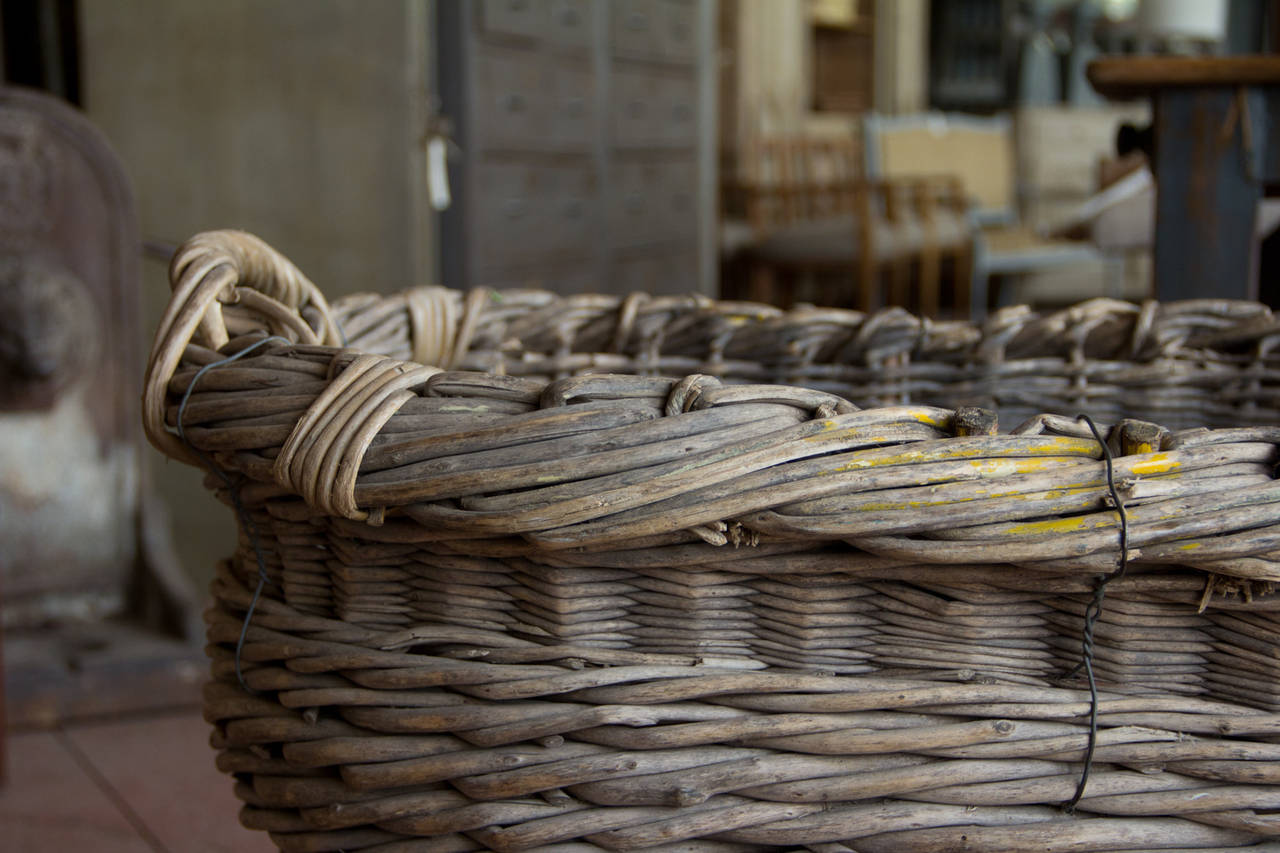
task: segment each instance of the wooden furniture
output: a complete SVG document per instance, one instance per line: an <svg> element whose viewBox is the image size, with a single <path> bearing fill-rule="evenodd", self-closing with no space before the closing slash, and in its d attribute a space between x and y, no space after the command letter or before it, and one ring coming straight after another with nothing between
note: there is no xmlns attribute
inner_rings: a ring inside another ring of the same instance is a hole
<svg viewBox="0 0 1280 853"><path fill-rule="evenodd" d="M731 188L739 196L730 203L730 209L743 216L754 233L761 236L777 226L851 213L852 207L848 190L861 179L860 147L856 139L846 135L823 137L794 134L751 140L742 148L740 163L740 178Z"/></svg>
<svg viewBox="0 0 1280 853"><path fill-rule="evenodd" d="M1150 97L1153 105L1154 155L1152 166L1156 181L1156 229L1154 250L1156 295L1163 300L1208 296L1245 297L1257 294L1256 218L1266 185L1280 183L1280 133L1273 127L1280 114L1280 56L1237 56L1233 57L1120 57L1097 60L1089 66L1089 79L1101 94L1114 98Z"/></svg>
<svg viewBox="0 0 1280 853"><path fill-rule="evenodd" d="M974 318L986 315L991 298L990 281L993 277L1022 274L1099 259L1096 251L1086 243L1044 238L1018 220L1016 159L1010 120L1005 116L984 117L952 114L932 113L900 116L868 115L864 121L864 137L868 175L888 180L941 173L956 176L969 200L972 219L980 226L975 249L969 311Z"/></svg>
<svg viewBox="0 0 1280 853"><path fill-rule="evenodd" d="M784 306L796 301L794 292L780 286L780 276L821 276L817 291L804 297L827 304L849 305L868 311L885 304L912 307L928 316L937 316L943 307L940 285L944 260L952 263L957 281L967 286L973 234L965 219L964 199L957 182L947 176L890 181L865 180L861 175L861 150L854 138L788 136L756 141L748 147L744 180L732 188L737 196L729 205L746 219L745 253L749 261L752 279L750 298ZM967 305L967 293L961 292L956 300ZM888 277L888 289L881 289L881 276Z"/></svg>
<svg viewBox="0 0 1280 853"><path fill-rule="evenodd" d="M859 114L873 108L875 92L875 59L874 38L876 26L874 0L818 0L810 4L809 15L812 50L812 105L814 110Z"/></svg>
<svg viewBox="0 0 1280 853"><path fill-rule="evenodd" d="M3 613L7 708L11 725L52 725L68 718L195 702L204 665L196 639L200 633L197 599L174 557L163 515L150 490L135 409L141 365L140 252L132 195L122 168L101 133L66 103L30 90L0 88L0 609Z"/></svg>
<svg viewBox="0 0 1280 853"><path fill-rule="evenodd" d="M439 53L437 69L443 113L451 119L455 152L451 165L454 203L441 219L442 279L453 285L539 286L562 292L624 292L652 288L671 293L711 291L714 271L713 217L714 213L714 4L677 0L624 0L620 2L497 0L435 3Z"/></svg>

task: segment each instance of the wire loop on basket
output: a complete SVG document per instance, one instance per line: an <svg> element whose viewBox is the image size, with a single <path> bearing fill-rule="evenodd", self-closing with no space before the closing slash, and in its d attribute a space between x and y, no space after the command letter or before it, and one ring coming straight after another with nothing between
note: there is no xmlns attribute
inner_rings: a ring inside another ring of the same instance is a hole
<svg viewBox="0 0 1280 853"><path fill-rule="evenodd" d="M265 556L259 540L257 530L240 496L238 486L223 469L206 461L206 467L216 475L224 484L236 513L238 521L245 533L255 557L257 572L257 582L245 614L236 646L234 660L235 675L241 687L251 694L258 693L246 684L242 669L242 655L245 642L254 613L265 587L270 581L266 571ZM178 439L199 457L204 458L204 453L192 447L187 438L184 425L184 416L192 394L199 382L210 370L239 360L272 343L289 344L287 339L270 336L245 347L229 357L207 364L198 371L183 395L179 405L176 424Z"/></svg>
<svg viewBox="0 0 1280 853"><path fill-rule="evenodd" d="M1114 481L1114 465L1111 449L1094 422L1087 414L1080 414L1076 421L1084 421L1102 448L1106 471L1106 481L1110 497L1120 521L1119 534L1120 555L1116 571L1102 577L1098 582L1092 599L1086 610L1082 641L1082 660L1068 676L1074 675L1081 667L1085 671L1090 693L1090 719L1086 751L1080 778L1072 798L1064 804L1064 809L1070 814L1082 798L1089 778L1096 749L1098 726L1098 691L1093 669L1094 628L1101 615L1108 583L1125 577L1128 566L1128 516Z"/></svg>
<svg viewBox="0 0 1280 853"><path fill-rule="evenodd" d="M289 261L257 237L240 231L213 231L198 235L176 251L169 270L174 292L158 327L148 362L143 394L143 422L148 437L162 452L196 465L199 457L168 431L165 422L165 390L190 342L217 351L230 339L224 307L236 306L260 316L271 333L306 344L339 344L342 338L321 291ZM319 328L313 329L303 321L302 310L314 309Z"/></svg>

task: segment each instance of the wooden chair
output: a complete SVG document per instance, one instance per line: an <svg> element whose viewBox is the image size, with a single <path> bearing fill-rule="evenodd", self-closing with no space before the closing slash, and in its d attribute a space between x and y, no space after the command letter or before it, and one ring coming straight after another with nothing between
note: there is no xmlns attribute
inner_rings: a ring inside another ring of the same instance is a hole
<svg viewBox="0 0 1280 853"><path fill-rule="evenodd" d="M867 180L861 176L861 153L852 138L787 137L760 141L751 147L744 179L731 187L736 196L730 204L746 225L745 249L752 276L748 297L762 302L788 303L794 294L779 289L780 276L811 276L853 284L821 291L816 301L836 305L849 304L870 311L882 303L908 306L931 316L939 312L941 271L945 257L953 257L965 283L972 256L972 233L965 217L964 196L957 180L947 176L928 176L903 180ZM913 299L911 292L913 274L920 293ZM881 278L887 278L888 288L882 293Z"/></svg>
<svg viewBox="0 0 1280 853"><path fill-rule="evenodd" d="M943 172L957 179L970 204L970 218L977 227L970 298L970 315L976 318L986 314L989 297L989 282L993 276L1022 274L1101 259L1097 249L1084 242L1046 238L1020 222L1017 205L1016 160L1012 126L1007 116L988 117L934 113L892 117L870 114L864 120L866 174L884 180L901 180Z"/></svg>

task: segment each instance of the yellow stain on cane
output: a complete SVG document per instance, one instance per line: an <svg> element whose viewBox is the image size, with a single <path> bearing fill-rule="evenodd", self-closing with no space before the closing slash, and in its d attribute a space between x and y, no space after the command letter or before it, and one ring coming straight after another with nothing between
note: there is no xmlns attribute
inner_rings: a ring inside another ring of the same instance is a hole
<svg viewBox="0 0 1280 853"><path fill-rule="evenodd" d="M1147 458L1134 461L1129 470L1136 475L1146 475L1168 473L1181 468L1181 463L1173 459L1166 453L1150 454Z"/></svg>
<svg viewBox="0 0 1280 853"><path fill-rule="evenodd" d="M1036 521L1013 526L1008 529L1008 534L1013 536L1032 535L1040 535L1081 531L1115 526L1115 520L1112 516L1098 518L1082 517Z"/></svg>

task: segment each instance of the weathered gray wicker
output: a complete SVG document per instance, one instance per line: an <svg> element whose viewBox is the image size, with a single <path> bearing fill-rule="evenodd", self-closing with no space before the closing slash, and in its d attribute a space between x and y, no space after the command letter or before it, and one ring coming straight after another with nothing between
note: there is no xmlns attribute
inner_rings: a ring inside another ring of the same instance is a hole
<svg viewBox="0 0 1280 853"><path fill-rule="evenodd" d="M247 234L215 231L192 239L173 260L174 297L152 350L144 397L146 431L161 451L210 470L209 483L241 516L241 545L218 571L208 628L214 678L205 696L220 768L235 775L245 821L288 851L621 850L1052 851L1269 849L1280 828L1280 653L1273 583L1280 578L1280 496L1271 314L1259 305L1213 302L1142 306L1096 301L1053 316L1006 310L983 326L925 323L897 310L874 315L674 299L424 290L327 302L283 257ZM1103 423L1113 463L1087 424L1067 416L1035 416L1005 435L976 404L1008 413L1085 411ZM1198 427L1174 432L1128 416Z"/></svg>

